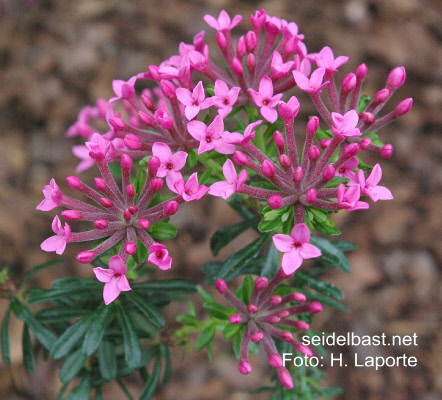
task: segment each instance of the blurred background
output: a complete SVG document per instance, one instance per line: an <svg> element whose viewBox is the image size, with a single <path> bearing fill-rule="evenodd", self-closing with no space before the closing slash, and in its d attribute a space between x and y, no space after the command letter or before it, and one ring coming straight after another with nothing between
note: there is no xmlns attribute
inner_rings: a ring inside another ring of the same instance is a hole
<svg viewBox="0 0 442 400"><path fill-rule="evenodd" d="M352 267L351 275L341 271L328 275L328 280L343 289L350 313L328 309L315 317L314 329L340 333L353 332L360 335L418 335L418 346L398 347L343 347L330 350L342 353L348 368L327 367L328 374L322 385L343 387L342 399L363 400L437 400L442 388L440 319L441 199L440 132L442 92L437 83L441 76L440 53L441 25L440 2L436 0L299 0L295 1L197 0L107 0L0 0L0 268L9 268L18 278L31 267L55 257L40 250L39 244L52 233L49 225L56 212L42 213L34 209L42 199L41 189L53 176L63 189L65 177L73 174L77 162L69 150L73 142L63 136L83 106L94 103L97 97L112 97L112 79L126 79L177 53L179 42L191 43L194 34L207 29L206 39L215 55L215 34L202 20L205 13L217 16L223 8L231 15L240 14L244 17L235 34L240 35L250 28L248 15L263 7L269 14L297 23L310 53L329 45L337 55L348 55L351 60L341 68L340 79L363 62L369 67L363 93L372 95L383 86L390 69L400 65L406 66L407 80L390 101L388 112L403 98L414 97L414 104L410 112L380 131L380 139L395 146L393 158L381 162L384 175L381 184L391 189L396 200L376 203L369 210L353 213L337 213L335 221L343 233L340 239L357 243L358 249L349 256ZM206 354L189 352L184 358L180 348L174 350L174 373L172 382L158 393L156 399L213 400L261 400L268 396L248 393L269 380L270 371L259 356L252 358L254 372L245 377L239 374L228 343L220 334L216 339L213 360L209 361ZM174 217L179 232L176 239L167 244L174 258L174 268L160 277L179 277L202 281L199 265L213 259L209 247L210 237L218 227L238 221L238 216L222 201L208 197L196 204L189 204ZM26 374L21 361L21 323L13 319L11 323L12 369L0 362L0 398L5 400L20 399L54 399L61 384L58 379L59 362L43 360L41 349L37 349L37 368L32 377ZM74 258L81 245L67 247L64 265L47 269L30 283L49 288L53 279L68 275L91 276L91 266L78 264ZM354 351L363 356L415 356L419 362L415 368L353 368ZM186 311L185 303L167 308L168 320L172 325L177 314ZM104 396L105 400L124 399L123 393L110 384ZM137 397L142 383L135 378L126 381L133 395ZM241 247L253 238L253 232L246 232L241 238ZM303 126L308 108L302 103L299 119ZM9 302L0 298L0 320ZM90 182L97 172L82 174L83 179ZM221 260L229 256L230 247L217 256ZM372 164L381 160L365 156Z"/></svg>

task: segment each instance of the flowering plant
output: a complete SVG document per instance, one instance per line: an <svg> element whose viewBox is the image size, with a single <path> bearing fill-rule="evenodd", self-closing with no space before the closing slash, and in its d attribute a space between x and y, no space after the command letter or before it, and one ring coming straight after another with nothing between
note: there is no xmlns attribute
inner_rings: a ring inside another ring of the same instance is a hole
<svg viewBox="0 0 442 400"><path fill-rule="evenodd" d="M239 14L232 18L223 10L217 18L206 14L205 22L216 31L216 41L225 63L222 67L212 60L203 30L194 37L193 44L179 44L179 54L126 80L113 81L114 97L84 108L67 132L68 137L81 136L86 144L73 146L73 152L80 160L77 173L96 166L100 174L90 186L74 175L66 178L67 187L52 180L43 189L44 198L36 209L47 212L60 208L64 223L55 215L52 224L53 234L40 245L42 250L62 255L69 243L91 241L89 249L77 253L79 263L92 264L95 278L63 278L53 282L52 289L22 289L29 276L60 261L45 263L27 272L16 285L5 273L0 276L11 302L2 325L2 357L7 364L9 360L8 324L11 311L24 322L23 339L25 366L32 373L34 363L29 329L55 359L65 359L59 375L63 383L60 399L73 379L78 378L69 398L88 398L92 391L100 399L102 386L115 379L127 395L120 378L138 372L145 383L140 399L151 399L159 385L167 383L171 376L170 345L188 345L191 334L200 333L194 350L206 349L210 357L216 331L233 341L239 373L246 375L253 372L248 353L261 352L275 370L272 386L266 387L273 399L330 397L337 391L318 387L322 372L317 367L299 368L284 365L281 354L291 348L308 357L322 349L311 349L301 343L302 332L311 336L311 318L326 305L344 309L341 290L321 279L323 272L336 267L349 273L350 267L344 253L355 248L350 243L330 241L316 234L335 235L341 233L330 217L340 210L355 211L370 208L366 197L373 201L394 199L390 191L379 184L383 175L380 164L370 167L359 155L364 150L387 159L392 156L393 146L380 141L377 130L410 110L413 99L401 100L391 113L380 115L385 104L406 79L404 67L392 69L383 88L372 97L360 94L368 71L364 63L338 83L336 76L348 57L334 55L329 46L316 53L309 53L296 24L258 11L250 17L252 29L234 41L231 31L243 20ZM250 227L258 237L224 260L202 264L206 285L213 285L228 302L219 301L207 290L193 282L177 279L152 279L157 270L174 269L173 260L163 241L174 238L176 230L170 219L185 202L198 201L205 196L223 197L243 220L217 230L210 243L214 255ZM168 328L161 309L172 301L197 290L210 317L200 322L191 301L188 312L178 317L179 328ZM318 111L305 124L305 136L294 127L301 105L297 97L303 92L309 96ZM233 292L228 287L228 281L243 275L242 284ZM88 229L78 233L70 227L85 227L76 220L91 224ZM37 312L32 304L46 305ZM98 130L100 121L108 130Z"/></svg>

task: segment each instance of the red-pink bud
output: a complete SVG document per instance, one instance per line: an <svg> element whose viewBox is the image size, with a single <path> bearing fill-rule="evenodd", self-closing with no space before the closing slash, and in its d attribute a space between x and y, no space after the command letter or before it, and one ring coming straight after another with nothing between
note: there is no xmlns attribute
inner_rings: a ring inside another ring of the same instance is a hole
<svg viewBox="0 0 442 400"><path fill-rule="evenodd" d="M322 175L323 179L327 181L327 182L331 180L335 175L336 171L334 166L332 164L328 164L324 169Z"/></svg>
<svg viewBox="0 0 442 400"><path fill-rule="evenodd" d="M237 57L233 57L232 60L232 70L238 75L243 75L244 73L244 71L243 66L241 62Z"/></svg>
<svg viewBox="0 0 442 400"><path fill-rule="evenodd" d="M225 35L220 31L218 31L216 35L216 39L217 43L221 50L225 50L227 47L227 39Z"/></svg>
<svg viewBox="0 0 442 400"><path fill-rule="evenodd" d="M126 187L126 192L129 197L134 197L135 195L135 189L133 185L132 184L128 184Z"/></svg>
<svg viewBox="0 0 442 400"><path fill-rule="evenodd" d="M281 332L280 336L283 341L287 342L291 342L293 340L293 336L292 333L286 330L285 330Z"/></svg>
<svg viewBox="0 0 442 400"><path fill-rule="evenodd" d="M303 293L299 292L292 292L290 296L290 301L294 301L302 303L306 301L306 297Z"/></svg>
<svg viewBox="0 0 442 400"><path fill-rule="evenodd" d="M148 170L151 175L156 174L156 173L159 168L161 164L161 162L159 158L155 156L153 156L149 159L148 164Z"/></svg>
<svg viewBox="0 0 442 400"><path fill-rule="evenodd" d="M248 31L246 34L245 38L245 42L247 49L248 52L251 53L254 51L257 45L257 39L256 35L254 31Z"/></svg>
<svg viewBox="0 0 442 400"><path fill-rule="evenodd" d="M216 282L215 286L217 290L218 290L220 294L224 294L227 289L227 285L225 281L222 279L218 279Z"/></svg>
<svg viewBox="0 0 442 400"><path fill-rule="evenodd" d="M359 144L355 143L352 143L345 146L343 153L344 156L349 158L354 156L358 154L360 150Z"/></svg>
<svg viewBox="0 0 442 400"><path fill-rule="evenodd" d="M128 207L128 211L133 215L137 212L138 212L138 207L134 205L132 205Z"/></svg>
<svg viewBox="0 0 442 400"><path fill-rule="evenodd" d="M323 149L327 148L329 144L330 144L332 139L330 138L326 138L328 139L324 139L320 141L320 147Z"/></svg>
<svg viewBox="0 0 442 400"><path fill-rule="evenodd" d="M268 200L268 204L270 208L274 210L279 208L282 206L283 202L282 197L278 195L272 195Z"/></svg>
<svg viewBox="0 0 442 400"><path fill-rule="evenodd" d="M356 75L352 73L348 73L344 78L341 85L341 89L344 93L348 93L354 89L356 85L357 81Z"/></svg>
<svg viewBox="0 0 442 400"><path fill-rule="evenodd" d="M315 203L317 199L317 194L316 189L312 188L311 188L306 191L306 201L311 204Z"/></svg>
<svg viewBox="0 0 442 400"><path fill-rule="evenodd" d="M273 367L276 368L283 366L283 362L281 356L278 354L274 353L270 355L270 356L268 359L269 364Z"/></svg>
<svg viewBox="0 0 442 400"><path fill-rule="evenodd" d="M302 179L304 175L304 173L301 167L299 166L295 168L293 175L293 181L297 183L299 183Z"/></svg>
<svg viewBox="0 0 442 400"><path fill-rule="evenodd" d="M301 354L307 355L305 356L311 357L313 356L313 352L312 351L308 346L298 343L292 345L297 349Z"/></svg>
<svg viewBox="0 0 442 400"><path fill-rule="evenodd" d="M367 66L364 64L362 64L358 66L355 73L358 80L364 79L367 74L368 70Z"/></svg>
<svg viewBox="0 0 442 400"><path fill-rule="evenodd" d="M308 155L310 159L310 160L314 161L318 159L319 158L321 154L320 150L317 146L313 145L308 150Z"/></svg>
<svg viewBox="0 0 442 400"><path fill-rule="evenodd" d="M149 74L153 80L158 82L160 80L159 67L155 65L149 65L148 70Z"/></svg>
<svg viewBox="0 0 442 400"><path fill-rule="evenodd" d="M319 118L316 116L314 116L308 121L306 129L307 135L313 135L317 130L319 126Z"/></svg>
<svg viewBox="0 0 442 400"><path fill-rule="evenodd" d="M317 301L315 301L308 304L308 308L310 312L310 313L315 314L320 313L323 309L323 307L321 303Z"/></svg>
<svg viewBox="0 0 442 400"><path fill-rule="evenodd" d="M281 154L278 159L280 164L283 169L288 170L291 166L292 164L290 158L285 154Z"/></svg>
<svg viewBox="0 0 442 400"><path fill-rule="evenodd" d="M295 320L294 327L297 329L303 331L307 331L310 327L310 325L306 322L301 320L297 320L296 322Z"/></svg>
<svg viewBox="0 0 442 400"><path fill-rule="evenodd" d="M386 85L388 89L395 90L402 86L406 78L406 72L404 66L400 66L393 69L388 76Z"/></svg>
<svg viewBox="0 0 442 400"><path fill-rule="evenodd" d="M73 221L77 220L80 218L79 213L77 210L63 210L61 213L61 214L66 220Z"/></svg>
<svg viewBox="0 0 442 400"><path fill-rule="evenodd" d="M380 90L375 94L374 98L374 102L378 104L384 103L389 97L390 95L390 90L389 90L386 88Z"/></svg>
<svg viewBox="0 0 442 400"><path fill-rule="evenodd" d="M114 116L109 118L109 123L113 128L117 130L121 130L125 128L126 125L124 121L121 117L117 116Z"/></svg>
<svg viewBox="0 0 442 400"><path fill-rule="evenodd" d="M93 251L83 251L79 253L78 253L76 257L77 261L84 264L89 263L94 259L95 255Z"/></svg>
<svg viewBox="0 0 442 400"><path fill-rule="evenodd" d="M360 116L365 124L370 125L374 123L375 121L375 117L372 113L363 111L363 112L360 113Z"/></svg>
<svg viewBox="0 0 442 400"><path fill-rule="evenodd" d="M267 317L267 322L271 324L276 324L280 321L280 317L279 317L276 315L273 314Z"/></svg>
<svg viewBox="0 0 442 400"><path fill-rule="evenodd" d="M285 368L283 367L281 367L277 369L277 372L278 378L283 385L288 389L290 390L291 389L294 387L293 380L291 376L289 371Z"/></svg>
<svg viewBox="0 0 442 400"><path fill-rule="evenodd" d="M278 131L278 130L274 132L273 137L275 144L280 151L283 151L285 146L285 141L283 135L280 131Z"/></svg>
<svg viewBox="0 0 442 400"><path fill-rule="evenodd" d="M138 150L142 147L142 143L140 138L133 134L127 134L124 138L124 143L129 149L134 150Z"/></svg>
<svg viewBox="0 0 442 400"><path fill-rule="evenodd" d="M144 229L147 230L150 228L151 224L149 220L145 219L140 219L138 222L139 226Z"/></svg>
<svg viewBox="0 0 442 400"><path fill-rule="evenodd" d="M103 207L108 208L112 207L113 205L113 201L111 199L107 198L101 198L100 201L100 203Z"/></svg>
<svg viewBox="0 0 442 400"><path fill-rule="evenodd" d="M127 242L125 248L127 254L131 255L135 254L137 250L136 247L136 242Z"/></svg>
<svg viewBox="0 0 442 400"><path fill-rule="evenodd" d="M100 191L104 191L106 188L107 187L105 182L104 179L97 177L95 179L94 177L94 182L96 189Z"/></svg>
<svg viewBox="0 0 442 400"><path fill-rule="evenodd" d="M171 129L173 127L174 123L173 119L168 115L166 111L162 110L156 110L154 114L155 121L163 128L167 130Z"/></svg>
<svg viewBox="0 0 442 400"><path fill-rule="evenodd" d="M126 221L130 222L128 221L131 221L132 217L132 215L129 210L125 210L123 213L123 217Z"/></svg>
<svg viewBox="0 0 442 400"><path fill-rule="evenodd" d="M251 313L256 314L258 311L258 307L254 304L250 304L247 306L247 310Z"/></svg>
<svg viewBox="0 0 442 400"><path fill-rule="evenodd" d="M83 184L79 178L75 176L68 176L66 179L68 186L72 189L76 190L80 190L83 186Z"/></svg>
<svg viewBox="0 0 442 400"><path fill-rule="evenodd" d="M370 146L372 142L370 138L368 137L366 137L362 139L360 143L360 148L363 150L367 150Z"/></svg>
<svg viewBox="0 0 442 400"><path fill-rule="evenodd" d="M148 94L144 93L140 95L140 97L143 104L146 108L146 109L150 110L154 109L154 107L153 102L151 98Z"/></svg>
<svg viewBox="0 0 442 400"><path fill-rule="evenodd" d="M177 202L172 200L165 203L164 207L164 211L167 216L169 216L173 215L178 211L179 205Z"/></svg>
<svg viewBox="0 0 442 400"><path fill-rule="evenodd" d="M256 67L256 57L251 53L247 55L246 60L246 65L248 69L248 70L253 71Z"/></svg>
<svg viewBox="0 0 442 400"><path fill-rule="evenodd" d="M256 343L262 340L264 336L262 332L256 332L250 335L250 337L251 341L255 343Z"/></svg>
<svg viewBox="0 0 442 400"><path fill-rule="evenodd" d="M246 165L250 162L250 158L244 153L240 151L235 151L233 158L233 160L236 164L241 165Z"/></svg>
<svg viewBox="0 0 442 400"><path fill-rule="evenodd" d="M277 316L282 319L287 318L290 314L291 313L287 310L282 310L278 312L277 311Z"/></svg>
<svg viewBox="0 0 442 400"><path fill-rule="evenodd" d="M286 103L282 101L279 103L278 112L281 117L284 121L288 121L294 119L297 115L299 111L300 106L299 102L295 96L292 96L288 103Z"/></svg>
<svg viewBox="0 0 442 400"><path fill-rule="evenodd" d="M279 295L273 295L270 300L270 304L274 306L276 306L280 304L281 304L282 300L282 297Z"/></svg>
<svg viewBox="0 0 442 400"><path fill-rule="evenodd" d="M107 220L103 219L99 219L95 221L94 222L94 226L95 228L100 230L104 229L108 227L108 223Z"/></svg>
<svg viewBox="0 0 442 400"><path fill-rule="evenodd" d="M251 364L246 361L241 361L238 367L238 371L242 374L245 375L249 374L252 370Z"/></svg>
<svg viewBox="0 0 442 400"><path fill-rule="evenodd" d="M176 97L176 93L175 86L170 81L166 80L161 80L160 82L160 86L163 93L166 98L171 99L175 97Z"/></svg>
<svg viewBox="0 0 442 400"><path fill-rule="evenodd" d="M265 177L270 178L272 178L275 174L275 168L273 163L269 160L264 160L262 163L261 167L261 171Z"/></svg>
<svg viewBox="0 0 442 400"><path fill-rule="evenodd" d="M411 108L413 103L413 99L412 98L409 98L405 99L398 104L395 109L394 112L396 116L400 116L408 112Z"/></svg>
<svg viewBox="0 0 442 400"><path fill-rule="evenodd" d="M260 277L259 277L255 280L254 285L257 290L261 290L265 289L268 285L268 281L267 277L262 276Z"/></svg>
<svg viewBox="0 0 442 400"><path fill-rule="evenodd" d="M154 191L158 191L162 189L163 185L163 180L160 178L155 178L151 181L150 188L150 189Z"/></svg>
<svg viewBox="0 0 442 400"><path fill-rule="evenodd" d="M245 40L244 36L242 36L238 39L237 44L237 55L239 59L242 59L246 53L247 51L246 47Z"/></svg>
<svg viewBox="0 0 442 400"><path fill-rule="evenodd" d="M229 322L232 324L237 324L241 323L242 319L241 315L239 314L233 314L229 316Z"/></svg>
<svg viewBox="0 0 442 400"><path fill-rule="evenodd" d="M121 156L121 168L125 170L130 170L132 166L132 161L131 157L127 154L123 153Z"/></svg>
<svg viewBox="0 0 442 400"><path fill-rule="evenodd" d="M393 153L393 147L391 144L387 144L383 146L381 150L381 154L382 158L386 159L391 157Z"/></svg>
<svg viewBox="0 0 442 400"><path fill-rule="evenodd" d="M148 126L151 127L154 125L154 117L142 111L139 111L138 114L139 117L142 122Z"/></svg>

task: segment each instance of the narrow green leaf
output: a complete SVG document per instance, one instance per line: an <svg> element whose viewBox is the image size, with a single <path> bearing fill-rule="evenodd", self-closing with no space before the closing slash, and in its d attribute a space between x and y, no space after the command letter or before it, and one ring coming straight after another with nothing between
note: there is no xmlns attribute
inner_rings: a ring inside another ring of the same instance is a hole
<svg viewBox="0 0 442 400"><path fill-rule="evenodd" d="M214 303L204 303L204 307L209 314L213 317L224 320L226 320L229 318L230 314L229 310L224 306L220 304Z"/></svg>
<svg viewBox="0 0 442 400"><path fill-rule="evenodd" d="M92 321L96 316L96 312L90 317L84 317L78 320L65 331L56 341L53 346L52 351L52 357L57 360L63 357L68 354L79 341L83 338L92 322Z"/></svg>
<svg viewBox="0 0 442 400"><path fill-rule="evenodd" d="M10 354L9 330L9 325L11 309L12 308L8 307L4 315L1 328L1 346L2 358L5 364L7 365L11 365Z"/></svg>
<svg viewBox="0 0 442 400"><path fill-rule="evenodd" d="M34 275L40 271L48 267L64 263L64 259L56 259L39 265L34 267L26 272L20 280L18 284L17 283L17 288L20 289L27 280L28 280Z"/></svg>
<svg viewBox="0 0 442 400"><path fill-rule="evenodd" d="M371 100L369 95L362 95L359 99L357 109L358 114L363 111L364 111L370 101Z"/></svg>
<svg viewBox="0 0 442 400"><path fill-rule="evenodd" d="M90 278L70 277L62 278L53 281L52 286L54 289L63 290L98 290L102 289L102 284L98 280Z"/></svg>
<svg viewBox="0 0 442 400"><path fill-rule="evenodd" d="M334 265L339 268L346 272L350 272L350 265L346 257L342 251L336 246L331 242L326 239L312 236L310 242L321 250L322 256L317 259L321 262Z"/></svg>
<svg viewBox="0 0 442 400"><path fill-rule="evenodd" d="M85 295L89 297L95 294L98 299L98 291L91 291L87 289L80 289L60 290L50 289L33 288L25 291L25 293L29 295L27 302L29 304L33 304L45 302L59 302L61 301L66 302L66 300L74 301L80 299L84 299Z"/></svg>
<svg viewBox="0 0 442 400"><path fill-rule="evenodd" d="M256 226L257 220L256 218L253 218L225 227L218 229L212 237L210 243L210 245L213 255L217 255L219 251L247 229L253 226Z"/></svg>
<svg viewBox="0 0 442 400"><path fill-rule="evenodd" d="M227 324L222 333L223 333L228 341L229 341L241 330L242 326L242 324Z"/></svg>
<svg viewBox="0 0 442 400"><path fill-rule="evenodd" d="M201 272L205 275L205 279L207 284L214 284L219 273L223 265L223 262L217 262L219 261L215 262L207 262L202 264L200 268Z"/></svg>
<svg viewBox="0 0 442 400"><path fill-rule="evenodd" d="M171 356L170 352L169 347L165 345L161 345L160 351L162 356L164 360L164 370L162 382L162 385L166 385L170 380L172 376L172 367Z"/></svg>
<svg viewBox="0 0 442 400"><path fill-rule="evenodd" d="M277 218L269 220L265 220L264 217L260 222L258 226L258 230L261 232L268 232L272 231L283 224L284 222L281 218Z"/></svg>
<svg viewBox="0 0 442 400"><path fill-rule="evenodd" d="M92 322L88 328L83 342L82 349L83 353L87 356L91 356L99 346L102 339L105 333L110 320L112 315L113 309L112 304L107 306L103 306L96 312L99 314L94 317Z"/></svg>
<svg viewBox="0 0 442 400"><path fill-rule="evenodd" d="M244 279L242 286L241 284L242 292L242 300L247 306L249 303L251 294L254 287L254 282L253 278L249 275L246 275Z"/></svg>
<svg viewBox="0 0 442 400"><path fill-rule="evenodd" d="M279 269L279 253L274 245L273 241L270 241L264 261L262 268L261 275L265 276L269 279L273 278L276 274Z"/></svg>
<svg viewBox="0 0 442 400"><path fill-rule="evenodd" d="M157 358L152 372L139 398L139 400L151 400L156 390L159 380L161 372L161 359Z"/></svg>
<svg viewBox="0 0 442 400"><path fill-rule="evenodd" d="M11 300L11 309L15 316L20 320L28 324L31 330L36 338L46 349L51 350L55 341L57 339L55 335L43 325L37 321L35 317L28 308L17 299L14 296Z"/></svg>
<svg viewBox="0 0 442 400"><path fill-rule="evenodd" d="M22 343L23 361L26 371L30 373L31 375L34 371L35 366L34 359L34 351L31 340L29 332L28 325L24 324L23 328L22 339Z"/></svg>
<svg viewBox="0 0 442 400"><path fill-rule="evenodd" d="M165 320L163 316L159 310L152 304L147 302L140 296L134 291L129 291L127 295L148 320L157 327L161 328L165 326Z"/></svg>
<svg viewBox="0 0 442 400"><path fill-rule="evenodd" d="M135 283L131 286L133 290L151 291L168 292L174 292L191 293L196 291L196 284L192 282L180 279L167 279L169 280L154 281L150 281Z"/></svg>
<svg viewBox="0 0 442 400"><path fill-rule="evenodd" d="M76 386L71 392L66 399L67 400L89 400L90 394L92 389L90 385L89 380L85 379L82 379L80 385Z"/></svg>
<svg viewBox="0 0 442 400"><path fill-rule="evenodd" d="M118 302L117 307L118 312L117 314L119 322L123 335L125 355L125 360L129 368L136 368L140 360L141 356L141 348L139 339L135 331L134 326L130 318L125 311L122 306Z"/></svg>
<svg viewBox="0 0 442 400"><path fill-rule="evenodd" d="M198 293L203 303L215 303L215 299L214 298L209 292L202 288L202 286L198 285L197 288Z"/></svg>
<svg viewBox="0 0 442 400"><path fill-rule="evenodd" d="M117 361L114 347L111 341L106 340L102 340L99 346L98 351L99 368L102 378L107 381L111 381L115 379L117 375Z"/></svg>
<svg viewBox="0 0 442 400"><path fill-rule="evenodd" d="M315 230L326 235L338 235L342 233L328 217L324 220L326 221L321 221L319 222L315 219L313 219L312 224Z"/></svg>
<svg viewBox="0 0 442 400"><path fill-rule="evenodd" d="M343 252L353 251L356 250L357 246L353 243L344 241L339 241L334 243L334 246Z"/></svg>
<svg viewBox="0 0 442 400"><path fill-rule="evenodd" d="M195 351L199 351L200 350L211 342L213 341L215 335L216 329L214 324L211 324L202 331L199 337L195 346Z"/></svg>
<svg viewBox="0 0 442 400"><path fill-rule="evenodd" d="M87 357L82 352L80 347L78 350L66 357L65 361L60 371L60 379L64 384L75 378L80 371L83 367Z"/></svg>
<svg viewBox="0 0 442 400"><path fill-rule="evenodd" d="M90 310L78 309L67 308L61 307L53 307L51 308L44 309L38 312L35 316L38 321L46 323L51 323L69 320L80 317L84 316L90 313Z"/></svg>
<svg viewBox="0 0 442 400"><path fill-rule="evenodd" d="M296 282L301 285L303 280L306 285L315 290L327 296L339 301L343 300L344 296L341 290L335 286L321 279L307 275L299 271L294 274L300 280Z"/></svg>
<svg viewBox="0 0 442 400"><path fill-rule="evenodd" d="M159 221L159 222L152 224L148 231L148 232L152 237L157 239L160 240L164 240L171 239L175 237L177 232L176 228L173 225L163 221Z"/></svg>

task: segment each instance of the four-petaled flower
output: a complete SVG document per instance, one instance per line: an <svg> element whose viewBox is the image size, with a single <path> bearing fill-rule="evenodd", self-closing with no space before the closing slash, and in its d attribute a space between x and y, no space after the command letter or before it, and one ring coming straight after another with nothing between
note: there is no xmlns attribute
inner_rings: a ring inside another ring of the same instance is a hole
<svg viewBox="0 0 442 400"><path fill-rule="evenodd" d="M320 93L324 87L331 83L328 81L322 83L325 72L325 68L317 68L311 75L310 79L302 73L297 70L294 70L293 73L294 78L298 87L305 92L309 93L314 94Z"/></svg>
<svg viewBox="0 0 442 400"><path fill-rule="evenodd" d="M66 247L66 245L69 241L71 235L71 231L70 227L66 222L64 228L63 227L60 220L56 215L52 223L52 230L56 235L50 237L45 240L40 246L42 250L49 252L55 251L59 256L63 253Z"/></svg>
<svg viewBox="0 0 442 400"><path fill-rule="evenodd" d="M278 116L278 114L275 108L281 98L283 94L281 93L273 95L273 90L274 92L272 81L266 74L261 80L259 86L259 93L252 89L248 89L249 92L256 105L260 108L261 115L268 121L271 123L275 122Z"/></svg>
<svg viewBox="0 0 442 400"><path fill-rule="evenodd" d="M127 277L124 275L128 272L125 264L121 256L115 255L109 259L109 269L106 269L99 267L93 269L96 277L99 281L105 283L103 291L103 299L105 304L108 305L116 299L122 291L130 291L131 289Z"/></svg>
<svg viewBox="0 0 442 400"><path fill-rule="evenodd" d="M36 207L37 210L44 211L49 211L54 209L59 206L62 197L62 193L54 179L51 179L49 185L45 185L43 191L42 191L44 195L45 199Z"/></svg>
<svg viewBox="0 0 442 400"><path fill-rule="evenodd" d="M358 124L359 118L358 114L356 110L351 110L343 115L333 112L331 113L333 124L331 128L332 133L337 136L343 139L346 137L354 137L361 136L361 131L355 126Z"/></svg>
<svg viewBox="0 0 442 400"><path fill-rule="evenodd" d="M348 61L348 57L344 56L340 56L335 59L333 52L330 47L326 46L317 54L316 58L316 62L319 68L324 68L328 72L334 73L337 72L339 67L344 64Z"/></svg>
<svg viewBox="0 0 442 400"><path fill-rule="evenodd" d="M339 184L337 191L337 197L339 206L349 211L353 211L357 210L368 209L369 205L367 202L359 201L360 197L361 190L359 185L350 186L347 191L344 184Z"/></svg>
<svg viewBox="0 0 442 400"><path fill-rule="evenodd" d="M214 106L218 107L218 114L224 119L232 110L233 106L238 99L238 95L240 91L240 87L233 87L229 89L228 85L224 81L217 79L214 86L214 93L215 95L211 98Z"/></svg>
<svg viewBox="0 0 442 400"><path fill-rule="evenodd" d="M248 178L248 174L246 170L242 170L238 177L232 161L229 159L223 164L223 174L227 181L216 182L211 185L208 193L215 196L221 197L224 199L228 198L233 194L237 192Z"/></svg>
<svg viewBox="0 0 442 400"><path fill-rule="evenodd" d="M166 270L171 268L172 259L169 254L165 246L159 243L153 243L149 248L150 254L148 258L148 261L157 266L162 270Z"/></svg>
<svg viewBox="0 0 442 400"><path fill-rule="evenodd" d="M393 199L393 195L389 189L383 186L378 185L382 177L382 171L380 165L376 164L373 168L371 173L366 180L362 169L359 169L356 174L355 179L357 183L361 189L361 193L366 195L375 202L379 200L389 200ZM351 181L348 185L352 185Z"/></svg>
<svg viewBox="0 0 442 400"><path fill-rule="evenodd" d="M174 187L170 189L178 194L180 194L183 199L187 202L201 199L208 191L210 189L204 185L199 185L198 182L197 173L193 173L186 182L182 179L180 179L174 183Z"/></svg>
<svg viewBox="0 0 442 400"><path fill-rule="evenodd" d="M219 15L218 19L216 19L210 15L204 15L204 19L207 24L218 31L230 31L242 21L242 15L235 15L232 20L226 11L222 10Z"/></svg>
<svg viewBox="0 0 442 400"><path fill-rule="evenodd" d="M250 141L254 138L256 134L254 129L262 123L262 120L258 120L248 125L245 129L243 134L236 132L230 132L226 131L222 134L222 138L224 139L226 143L237 144L243 146L246 142Z"/></svg>
<svg viewBox="0 0 442 400"><path fill-rule="evenodd" d="M185 107L185 115L188 120L192 120L193 118L197 116L200 110L206 109L211 106L213 102L212 98L205 99L205 94L202 82L200 81L193 90L192 92L185 88L176 88L176 94L178 99Z"/></svg>
<svg viewBox="0 0 442 400"><path fill-rule="evenodd" d="M158 177L166 177L166 182L168 187L173 188L174 182L182 178L180 171L185 165L188 154L183 151L179 151L173 154L170 148L167 144L157 142L152 145L152 152L153 156L157 156L161 163L158 169L157 174Z"/></svg>

